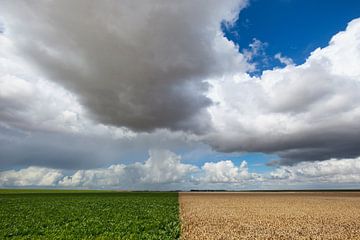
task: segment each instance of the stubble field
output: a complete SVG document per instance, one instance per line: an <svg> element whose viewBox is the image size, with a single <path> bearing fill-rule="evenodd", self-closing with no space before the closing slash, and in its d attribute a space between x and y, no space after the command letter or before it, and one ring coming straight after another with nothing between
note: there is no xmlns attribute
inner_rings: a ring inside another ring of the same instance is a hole
<svg viewBox="0 0 360 240"><path fill-rule="evenodd" d="M179 198L182 227L181 234L182 239L343 239L360 239L360 192L296 192L294 193L180 193Z"/></svg>

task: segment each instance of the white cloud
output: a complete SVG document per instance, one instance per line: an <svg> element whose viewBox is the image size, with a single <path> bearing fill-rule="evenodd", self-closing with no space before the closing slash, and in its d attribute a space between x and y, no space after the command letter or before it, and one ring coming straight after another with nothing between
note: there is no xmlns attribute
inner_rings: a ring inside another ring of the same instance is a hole
<svg viewBox="0 0 360 240"><path fill-rule="evenodd" d="M268 45L268 44L261 41L255 38L254 38L252 42L253 43L250 43L248 48L243 50L244 57L249 61L252 61L254 58L255 57L260 55L264 56L265 54L265 49Z"/></svg>
<svg viewBox="0 0 360 240"><path fill-rule="evenodd" d="M252 42L249 44L248 48L246 48L242 50L242 55L243 53L244 57L251 65L248 70L248 71L253 72L257 71L258 66L263 64L267 65L269 61L269 59L266 53L266 49L268 45L268 43L260 41L259 39L254 38Z"/></svg>
<svg viewBox="0 0 360 240"><path fill-rule="evenodd" d="M331 158L351 158L359 156L360 132L359 124L360 120L360 67L360 38L360 18L350 22L346 30L334 36L327 47L315 50L304 64L298 66L290 65L283 68L266 71L259 77L251 77L245 73L232 74L219 79L210 79L211 88L208 95L216 104L208 108L212 121L214 131L209 133L206 140L219 151L248 151L277 153L283 158L280 163L285 164L307 160L325 160Z"/></svg>
<svg viewBox="0 0 360 240"><path fill-rule="evenodd" d="M64 170L36 167L30 167L19 170L10 170L0 172L0 187L33 186L46 186L70 188L106 188L129 189L159 189L163 186L168 187L163 189L183 189L188 190L192 188L209 189L231 189L248 188L259 189L280 186L306 186L309 184L324 184L321 186L331 186L334 184L348 183L355 184L360 182L360 158L352 159L333 159L324 161L310 162L304 162L291 166L282 166L278 167L269 173L264 173L250 172L245 160L237 167L232 160L226 160L215 162L206 162L200 167L190 164L185 164L181 162L181 157L167 150L150 150L149 157L144 163L139 162L128 164L116 164L106 168L101 168L85 170L79 170L71 174L65 174Z"/></svg>
<svg viewBox="0 0 360 240"><path fill-rule="evenodd" d="M108 168L97 169L89 170L82 170L76 171L73 175L69 176L65 176L59 183L60 186L68 187L89 186L96 186L100 187L105 186L114 186L121 185L124 180L125 182L125 165L120 164L118 165L113 165Z"/></svg>
<svg viewBox="0 0 360 240"><path fill-rule="evenodd" d="M354 159L332 159L324 161L309 162L305 162L299 163L293 166L284 166L280 167L275 170L270 174L273 179L277 179L282 180L293 182L321 183L356 183L360 182L360 158L356 158Z"/></svg>
<svg viewBox="0 0 360 240"><path fill-rule="evenodd" d="M130 167L134 170L137 171L141 182L146 183L156 183L177 182L182 181L188 174L197 170L195 166L189 164L185 164L181 163L181 157L169 151L163 150L151 150L149 153L150 157L144 164L140 164L136 163Z"/></svg>
<svg viewBox="0 0 360 240"><path fill-rule="evenodd" d="M260 181L261 175L254 173L249 173L246 161L243 161L239 166L235 166L233 162L229 160L216 162L210 162L206 163L200 168L191 164L185 164L181 162L181 157L167 150L149 150L149 157L144 163L138 162L131 164L116 164L106 168L101 168L85 170L79 170L70 175L65 175L63 171L49 168L34 167L30 167L16 171L13 170L0 172L0 186L49 186L72 187L91 187L95 188L110 187L129 188L133 187L170 184L174 183L179 184L183 183L190 184L239 183L245 183L248 181Z"/></svg>
<svg viewBox="0 0 360 240"><path fill-rule="evenodd" d="M253 173L249 173L247 163L248 162L244 161L239 166L235 166L231 160L225 160L223 161L215 162L211 162L205 163L202 167L203 175L200 179L200 182L215 183L232 183L245 182L254 179L260 180L260 175Z"/></svg>
<svg viewBox="0 0 360 240"><path fill-rule="evenodd" d="M294 63L292 59L284 56L280 53L276 53L278 54L275 54L274 58L278 60L279 60L280 63L287 65L294 65Z"/></svg>
<svg viewBox="0 0 360 240"><path fill-rule="evenodd" d="M178 183L186 180L190 173L195 172L198 168L192 165L181 163L181 157L167 150L149 150L149 158L143 163L137 162L133 164L125 165L113 165L108 168L104 168L91 170L79 170L71 176L68 176L58 183L62 186L131 186L135 184L155 184Z"/></svg>
<svg viewBox="0 0 360 240"><path fill-rule="evenodd" d="M0 172L0 186L53 186L57 185L59 181L63 176L60 170L46 168L36 167L29 167L24 169L18 170L12 170L4 171Z"/></svg>

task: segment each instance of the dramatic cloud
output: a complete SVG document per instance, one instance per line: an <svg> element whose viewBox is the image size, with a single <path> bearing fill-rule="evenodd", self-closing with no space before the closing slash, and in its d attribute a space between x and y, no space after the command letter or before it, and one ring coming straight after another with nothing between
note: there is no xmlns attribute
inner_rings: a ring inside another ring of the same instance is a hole
<svg viewBox="0 0 360 240"><path fill-rule="evenodd" d="M76 97L59 85L48 81L38 76L38 72L34 70L30 64L19 57L13 41L4 35L0 35L0 124L9 128L15 128L24 131L40 131L63 132L82 132L87 131L98 132L95 126L85 115L85 111L77 101Z"/></svg>
<svg viewBox="0 0 360 240"><path fill-rule="evenodd" d="M107 126L92 120L78 100L76 96L65 89L58 84L42 78L40 73L31 66L30 62L20 58L13 41L7 35L0 35L0 160L0 170L35 166L76 170L77 169L88 169L106 166L124 161L130 162L141 156L145 155L149 148L156 148L163 147L171 149L182 148L192 149L200 144L195 142L196 136L179 132L171 132L167 130L157 130L151 133L135 133L125 128Z"/></svg>
<svg viewBox="0 0 360 240"><path fill-rule="evenodd" d="M283 184L287 182L300 183L354 183L360 181L355 174L359 171L360 139L360 19L351 20L345 31L337 33L326 47L314 50L304 64L298 65L280 53L273 57L286 66L259 73L268 60L265 49L268 45L255 38L248 48L239 53L239 46L225 38L220 28L234 22L247 1L243 0L215 1L168 1L164 0L146 1L115 0L95 1L32 1L2 1L0 15L0 186L124 187L122 188L171 185L183 189L185 185L203 187L230 185L240 187L249 184ZM268 163L273 171L262 174L250 171L245 161L238 166L231 160L212 161L206 158L203 151L211 152L212 157L220 152L259 152L275 154L280 157ZM143 162L149 149L168 149L172 151L152 150L148 159ZM260 74L251 77L250 72ZM170 151L181 153L181 157Z"/></svg>
<svg viewBox="0 0 360 240"><path fill-rule="evenodd" d="M360 104L360 33L360 18L350 22L346 30L335 35L327 47L315 50L303 65L295 66L290 64L284 68L265 71L260 78L252 77L245 73L230 75L221 79L214 79L209 81L212 87L208 96L219 104L209 107L215 132L209 134L207 139L212 146L221 151L243 151L276 153L282 158L275 163L286 164L293 164L300 161L307 161L324 160L332 158L353 158L360 155Z"/></svg>
<svg viewBox="0 0 360 240"><path fill-rule="evenodd" d="M222 35L220 26L222 21L232 21L236 18L240 8L244 6L244 1L183 1L177 2L160 0L156 1L111 1L93 2L81 1L40 1L36 2L18 1L8 1L2 3L1 13L4 17L7 36L13 40L21 55L34 63L47 78L58 83L77 95L80 102L88 109L95 119L104 124L127 127L136 130L150 131L156 128L187 129L198 131L207 127L207 115L205 108L212 102L204 95L208 86L203 80L209 77L221 76L225 73L248 68L247 64L235 46Z"/></svg>

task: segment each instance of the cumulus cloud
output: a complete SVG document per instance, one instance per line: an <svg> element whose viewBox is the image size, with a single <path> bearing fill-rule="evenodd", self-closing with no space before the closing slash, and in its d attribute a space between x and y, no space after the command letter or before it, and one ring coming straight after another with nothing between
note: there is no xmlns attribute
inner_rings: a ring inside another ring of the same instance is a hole
<svg viewBox="0 0 360 240"><path fill-rule="evenodd" d="M46 168L36 167L29 167L24 169L18 170L12 170L4 171L0 172L0 186L55 186L63 176L62 172L58 170Z"/></svg>
<svg viewBox="0 0 360 240"><path fill-rule="evenodd" d="M183 1L179 2L165 1L115 1L93 2L82 0L77 2L69 1L41 1L34 3L23 1L12 1L4 2L1 11L7 31L7 36L13 40L21 55L35 64L46 77L73 92L94 118L104 124L127 127L135 130L148 131L158 128L199 130L207 126L207 113L204 108L212 102L204 94L208 86L203 80L210 76L220 76L225 73L240 69L247 69L248 65L233 43L227 40L221 32L220 26L222 21L233 21L237 16L239 9L245 5L245 1L237 0L221 1ZM26 24L19 19L27 19Z"/></svg>
<svg viewBox="0 0 360 240"><path fill-rule="evenodd" d="M189 174L196 171L198 168L192 165L181 163L181 157L168 150L149 150L149 158L143 163L137 162L133 164L125 165L123 164L113 165L108 168L95 169L91 170L80 170L76 172L71 176L66 176L63 180L59 182L59 185L64 186L125 186L123 185L131 186L135 184L144 184L144 185L172 183L185 181Z"/></svg>
<svg viewBox="0 0 360 240"><path fill-rule="evenodd" d="M125 174L125 165L117 164L119 165L112 165L108 168L97 169L89 170L82 170L76 171L73 175L69 176L65 176L59 183L59 185L67 187L88 186L120 186L125 180L124 176Z"/></svg>
<svg viewBox="0 0 360 240"><path fill-rule="evenodd" d="M289 65L284 68L266 71L259 77L251 77L245 73L226 76L220 79L209 80L212 87L209 92L209 97L218 104L209 107L212 123L215 130L206 137L207 141L219 151L242 151L276 153L281 157L279 164L294 164L300 161L307 161L326 160L332 158L353 158L360 155L360 130L359 126L360 118L360 68L356 67L360 64L360 18L349 23L345 31L339 33L334 36L327 47L315 50L304 64L297 66Z"/></svg>
<svg viewBox="0 0 360 240"><path fill-rule="evenodd" d="M224 161L214 162L210 162L206 163L202 166L203 174L200 180L201 182L216 183L235 183L248 181L254 179L260 180L261 176L255 173L249 173L247 163L248 162L244 161L239 166L235 166L231 160L226 160Z"/></svg>
<svg viewBox="0 0 360 240"><path fill-rule="evenodd" d="M179 183L188 180L189 174L197 171L197 167L190 164L185 164L181 162L181 157L168 150L155 149L149 151L149 157L144 163L138 162L130 164L116 164L112 165L107 168L100 168L85 170L79 170L70 175L66 175L63 170L39 167L30 167L19 170L10 170L0 172L0 186L50 186L73 187L104 187L114 186L127 188L132 186L141 185L145 185L174 183Z"/></svg>
<svg viewBox="0 0 360 240"><path fill-rule="evenodd" d="M302 182L325 183L356 183L360 182L360 158L353 159L332 159L324 161L309 162L305 162L299 163L293 166L281 166L271 173L271 178L278 180L283 180L291 182Z"/></svg>
<svg viewBox="0 0 360 240"><path fill-rule="evenodd" d="M172 182L176 182L180 181L191 172L195 172L197 168L193 165L181 163L181 157L169 151L163 150L161 151L157 150L153 150L149 152L150 158L143 164L139 164L137 163L131 166L131 170L135 170L138 174L135 175L131 174L131 176L136 177L136 175L140 175L140 181L147 183L157 183Z"/></svg>
<svg viewBox="0 0 360 240"><path fill-rule="evenodd" d="M334 159L323 161L299 163L293 166L279 166L269 173L250 172L246 161L242 161L237 167L232 160L223 160L216 162L205 162L201 167L191 164L183 163L182 157L168 150L160 149L149 150L149 156L146 161L127 164L114 164L106 168L99 168L84 170L79 170L72 173L66 170L31 166L18 170L12 170L0 171L0 187L53 186L67 188L107 188L130 189L162 189L181 189L188 190L192 188L209 189L231 189L254 188L263 189L268 187L292 185L302 186L313 183L322 184L329 184L350 183L354 184L360 182L360 158L350 159Z"/></svg>
<svg viewBox="0 0 360 240"><path fill-rule="evenodd" d="M180 184L184 183L192 185L228 183L246 183L246 181L260 181L261 175L254 173L249 173L247 163L245 160L238 167L230 160L215 162L207 162L200 168L195 165L182 163L180 156L168 150L158 149L149 150L149 158L144 162L137 162L129 164L116 164L112 165L107 168L100 168L76 171L72 174L65 174L65 171L56 169L39 167L29 167L17 171L13 170L5 171L0 172L0 186L49 186L72 187L88 187L96 188L109 187L130 188L134 187L164 185L173 183Z"/></svg>

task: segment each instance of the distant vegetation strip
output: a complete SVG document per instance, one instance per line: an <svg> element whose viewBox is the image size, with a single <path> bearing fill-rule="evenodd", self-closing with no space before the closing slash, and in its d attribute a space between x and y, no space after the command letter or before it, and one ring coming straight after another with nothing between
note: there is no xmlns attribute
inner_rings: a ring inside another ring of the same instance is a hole
<svg viewBox="0 0 360 240"><path fill-rule="evenodd" d="M43 190L7 190L0 190L0 239L12 238L21 239L178 239L180 232L178 213L178 193L160 192L144 192L91 191Z"/></svg>

